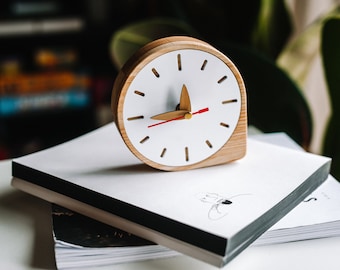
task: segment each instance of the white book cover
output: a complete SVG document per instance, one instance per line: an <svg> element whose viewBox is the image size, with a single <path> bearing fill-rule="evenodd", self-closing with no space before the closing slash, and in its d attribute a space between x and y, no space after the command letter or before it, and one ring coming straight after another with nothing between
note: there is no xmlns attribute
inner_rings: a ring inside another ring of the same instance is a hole
<svg viewBox="0 0 340 270"><path fill-rule="evenodd" d="M340 182L331 175L329 175L324 183L319 187L283 218L269 229L254 242L253 245L261 245L274 244L286 242L304 240L327 237L340 236ZM251 137L257 140L263 141L298 150L303 151L303 148L293 141L287 134L280 132L276 133L258 134L252 134Z"/></svg>
<svg viewBox="0 0 340 270"><path fill-rule="evenodd" d="M113 124L109 124L74 140L42 151L12 160L13 186L39 197L110 224L139 236L218 266L223 266L243 250L317 188L328 176L330 164L329 158L290 149L248 139L246 158L224 165L194 170L177 172L164 172L153 169L140 162L126 148Z"/></svg>

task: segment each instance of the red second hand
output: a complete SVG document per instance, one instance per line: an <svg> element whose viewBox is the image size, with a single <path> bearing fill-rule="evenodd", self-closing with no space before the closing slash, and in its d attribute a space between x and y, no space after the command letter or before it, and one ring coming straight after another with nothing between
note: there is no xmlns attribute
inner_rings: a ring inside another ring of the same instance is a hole
<svg viewBox="0 0 340 270"><path fill-rule="evenodd" d="M209 111L209 108L206 108L199 110L191 114L193 115L203 113Z"/></svg>
<svg viewBox="0 0 340 270"><path fill-rule="evenodd" d="M174 118L164 121L154 124L148 126L148 128L149 128L163 124L167 123L172 121L179 120L185 117L185 115L182 116ZM203 113L209 111L209 110L208 106L207 108L201 109L191 114L193 115Z"/></svg>

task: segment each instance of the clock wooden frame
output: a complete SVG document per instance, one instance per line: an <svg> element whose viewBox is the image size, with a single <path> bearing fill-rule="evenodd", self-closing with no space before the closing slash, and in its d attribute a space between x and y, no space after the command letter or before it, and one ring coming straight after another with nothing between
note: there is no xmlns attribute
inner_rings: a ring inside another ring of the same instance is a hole
<svg viewBox="0 0 340 270"><path fill-rule="evenodd" d="M246 92L244 82L240 73L234 64L229 58L209 44L205 42L195 38L184 36L172 36L153 41L147 44L136 52L126 63L120 71L114 83L112 92L111 107L113 114L115 123L121 135L124 142L133 154L143 162L154 168L167 171L175 171L193 169L216 165L223 164L240 159L246 154L247 124L247 113ZM169 166L157 163L143 156L132 144L129 140L128 135L124 126L123 113L124 100L128 89L130 85L136 76L145 65L160 55L181 49L188 49L201 50L209 53L217 57L227 65L234 75L237 81L240 90L241 104L240 115L236 126L228 141L216 152L207 158L199 162L192 164L180 166Z"/></svg>

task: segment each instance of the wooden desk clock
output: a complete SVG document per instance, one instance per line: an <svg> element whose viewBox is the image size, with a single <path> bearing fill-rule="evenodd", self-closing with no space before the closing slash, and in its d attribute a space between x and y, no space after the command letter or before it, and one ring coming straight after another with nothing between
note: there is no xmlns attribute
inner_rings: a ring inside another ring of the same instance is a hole
<svg viewBox="0 0 340 270"><path fill-rule="evenodd" d="M183 36L175 36L158 39L149 43L137 51L126 63L118 74L113 87L111 104L115 123L125 143L132 153L145 163L157 169L168 171L175 171L199 168L230 162L242 158L246 152L247 124L246 93L243 80L238 70L229 58L207 43L194 38Z"/></svg>

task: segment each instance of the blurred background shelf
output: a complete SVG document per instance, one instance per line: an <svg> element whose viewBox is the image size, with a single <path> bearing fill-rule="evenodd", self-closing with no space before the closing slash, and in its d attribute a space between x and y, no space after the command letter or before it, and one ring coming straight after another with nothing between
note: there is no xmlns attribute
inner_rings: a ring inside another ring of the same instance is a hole
<svg viewBox="0 0 340 270"><path fill-rule="evenodd" d="M58 1L50 0L8 1L0 2L0 159L10 158L39 150L65 141L85 133L111 120L107 113L103 118L103 107L107 108L110 102L111 87L116 71L110 60L108 45L114 26L110 12L111 1ZM98 6L95 2L100 2Z"/></svg>

